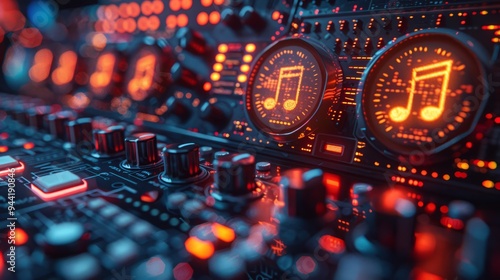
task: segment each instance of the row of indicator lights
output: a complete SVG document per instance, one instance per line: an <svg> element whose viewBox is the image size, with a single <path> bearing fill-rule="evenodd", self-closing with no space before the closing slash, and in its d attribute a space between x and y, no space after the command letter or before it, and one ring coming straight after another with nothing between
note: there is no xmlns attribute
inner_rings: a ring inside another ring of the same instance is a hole
<svg viewBox="0 0 500 280"><path fill-rule="evenodd" d="M224 63L226 60L226 55L229 50L228 44L220 44L218 47L218 53L215 58L215 62L213 66L213 71L210 77L212 81L219 81L221 77L220 73L224 68ZM242 61L245 63L240 66L241 75L240 73L237 77L237 82L243 83L247 81L247 74L250 69L249 63L251 63L253 59L251 53L255 52L256 48L255 44L250 43L245 46L245 53L247 53L243 55Z"/></svg>

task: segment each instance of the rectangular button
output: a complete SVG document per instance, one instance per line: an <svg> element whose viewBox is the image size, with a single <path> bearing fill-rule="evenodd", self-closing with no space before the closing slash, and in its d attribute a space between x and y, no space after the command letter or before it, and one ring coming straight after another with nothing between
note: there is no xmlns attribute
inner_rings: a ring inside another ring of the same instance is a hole
<svg viewBox="0 0 500 280"><path fill-rule="evenodd" d="M56 192L68 188L79 185L83 183L80 177L73 173L69 171L65 171L56 173L49 175L40 177L33 181L33 184L45 193Z"/></svg>
<svg viewBox="0 0 500 280"><path fill-rule="evenodd" d="M12 168L19 167L20 165L18 161L12 157L10 156L0 156L0 170L6 170Z"/></svg>

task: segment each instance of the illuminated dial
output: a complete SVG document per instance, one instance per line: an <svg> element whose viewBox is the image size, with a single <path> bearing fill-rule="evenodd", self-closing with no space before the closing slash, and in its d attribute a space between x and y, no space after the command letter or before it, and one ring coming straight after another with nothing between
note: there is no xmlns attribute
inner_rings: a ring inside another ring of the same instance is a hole
<svg viewBox="0 0 500 280"><path fill-rule="evenodd" d="M125 84L125 89L131 99L135 101L143 101L151 96L158 95L163 91L167 82L165 74L172 64L170 54L164 54L161 49L155 46L142 46L136 53L129 65L129 68L127 74L127 80Z"/></svg>
<svg viewBox="0 0 500 280"><path fill-rule="evenodd" d="M94 94L100 98L107 96L110 92L117 81L117 68L119 61L117 55L112 52L108 51L102 53L97 57L95 62L94 71L90 74L89 81L89 87Z"/></svg>
<svg viewBox="0 0 500 280"><path fill-rule="evenodd" d="M470 48L461 42L466 42L472 47L472 41L451 31L425 31L398 40L375 58L366 71L362 79L362 96L361 104L365 121L374 142L381 143L384 148L403 155L427 155L441 151L467 134L477 121L486 99L485 87L482 81L484 73L479 60Z"/></svg>
<svg viewBox="0 0 500 280"><path fill-rule="evenodd" d="M280 139L297 131L308 122L318 109L322 100L329 72L324 60L328 62L333 61L321 47L298 38L279 41L270 46L257 60L250 75L246 97L246 109L253 123L263 132Z"/></svg>

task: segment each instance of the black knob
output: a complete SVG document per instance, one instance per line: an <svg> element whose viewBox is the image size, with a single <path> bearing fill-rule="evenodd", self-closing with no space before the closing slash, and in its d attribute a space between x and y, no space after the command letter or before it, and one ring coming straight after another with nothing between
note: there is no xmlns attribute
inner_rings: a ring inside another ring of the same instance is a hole
<svg viewBox="0 0 500 280"><path fill-rule="evenodd" d="M244 6L240 11L240 17L242 20L244 24L249 26L256 31L260 31L261 30L265 27L266 23L265 19L251 6Z"/></svg>
<svg viewBox="0 0 500 280"><path fill-rule="evenodd" d="M223 23L227 26L233 29L238 29L242 27L242 23L240 18L238 14L232 9L230 8L225 8L221 13L221 18Z"/></svg>
<svg viewBox="0 0 500 280"><path fill-rule="evenodd" d="M52 136L63 140L67 140L66 137L66 131L65 127L66 123L75 119L75 115L70 111L62 111L60 112L54 113L47 116L48 128L49 131Z"/></svg>
<svg viewBox="0 0 500 280"><path fill-rule="evenodd" d="M183 28L179 29L176 35L179 41L179 46L188 51L200 55L202 55L208 52L208 47L205 39L202 34L188 27Z"/></svg>
<svg viewBox="0 0 500 280"><path fill-rule="evenodd" d="M93 130L93 136L95 151L94 155L98 157L107 157L120 154L124 151L124 128L121 126L111 126L105 129Z"/></svg>
<svg viewBox="0 0 500 280"><path fill-rule="evenodd" d="M164 163L164 171L162 175L163 180L168 183L182 183L191 182L199 178L202 171L202 169L199 164L199 146L193 143L186 143L184 144L171 144L166 146L162 151Z"/></svg>
<svg viewBox="0 0 500 280"><path fill-rule="evenodd" d="M215 184L219 192L223 194L236 195L234 196L250 194L255 189L255 159L253 155L248 154L231 154L219 157L214 160L214 168L216 169Z"/></svg>
<svg viewBox="0 0 500 280"><path fill-rule="evenodd" d="M205 163L210 163L213 161L214 155L214 151L212 147L208 146L203 146L201 147L200 148L200 161L201 161Z"/></svg>
<svg viewBox="0 0 500 280"><path fill-rule="evenodd" d="M200 117L205 120L209 121L218 127L222 127L226 125L229 120L231 113L231 109L227 103L223 102L212 103L207 101L201 106L200 111Z"/></svg>
<svg viewBox="0 0 500 280"><path fill-rule="evenodd" d="M54 224L50 225L40 240L41 244L44 248L44 251L49 255L56 257L68 256L73 254L77 254L86 250L86 243L84 238L85 230L84 226L82 224L75 222L63 222L65 223Z"/></svg>
<svg viewBox="0 0 500 280"><path fill-rule="evenodd" d="M181 100L173 96L172 96L167 99L166 104L166 105L168 109L167 114L170 116L174 116L178 118L182 122L187 120L190 116L191 115L191 111L189 107Z"/></svg>
<svg viewBox="0 0 500 280"><path fill-rule="evenodd" d="M45 119L48 114L52 113L52 109L51 106L38 106L28 110L28 121L30 126L36 129L41 129L45 128L44 123Z"/></svg>
<svg viewBox="0 0 500 280"><path fill-rule="evenodd" d="M21 124L26 125L28 124L28 120L27 109L24 104L17 104L12 111L12 115L14 120Z"/></svg>
<svg viewBox="0 0 500 280"><path fill-rule="evenodd" d="M134 168L147 167L152 165L158 163L160 159L158 153L157 148L157 144L156 135L153 133L141 132L143 133L136 133L132 135L125 138L125 142L126 160L123 165L124 167L129 168Z"/></svg>
<svg viewBox="0 0 500 280"><path fill-rule="evenodd" d="M414 248L416 219L416 208L413 202L408 199L404 194L404 192L396 189L389 189L378 195L376 200L372 200L373 212L368 214L366 220L367 224L360 228L365 231L362 238L366 238L367 241L373 244L372 247L367 246L355 247L359 250L364 253L377 255L386 258L397 258L401 260L406 260L412 257ZM355 231L359 231L356 227Z"/></svg>
<svg viewBox="0 0 500 280"><path fill-rule="evenodd" d="M171 74L171 76L174 82L197 90L201 90L203 85L205 81L202 77L198 76L194 71L182 65L178 62L172 66L170 70Z"/></svg>
<svg viewBox="0 0 500 280"><path fill-rule="evenodd" d="M300 168L288 170L284 173L280 182L282 202L283 202L281 213L289 217L303 218L305 219L321 217L326 211L325 199L326 197L326 189L323 183L323 173L321 169L315 169L309 170Z"/></svg>
<svg viewBox="0 0 500 280"><path fill-rule="evenodd" d="M67 122L66 127L67 141L75 145L83 143L92 143L92 118L80 118L78 119Z"/></svg>
<svg viewBox="0 0 500 280"><path fill-rule="evenodd" d="M361 206L365 206L369 204L370 200L370 195L373 189L374 188L370 185L365 183L354 183L352 187L350 195L352 204L354 207Z"/></svg>

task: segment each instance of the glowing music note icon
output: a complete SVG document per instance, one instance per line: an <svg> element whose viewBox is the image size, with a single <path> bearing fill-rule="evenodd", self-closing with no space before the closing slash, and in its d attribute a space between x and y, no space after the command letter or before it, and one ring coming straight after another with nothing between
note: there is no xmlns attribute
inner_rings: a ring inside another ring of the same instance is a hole
<svg viewBox="0 0 500 280"><path fill-rule="evenodd" d="M389 115L390 119L395 122L401 122L406 120L410 115L413 104L413 99L414 99L416 83L420 81L441 77L442 78L439 96L438 106L429 105L421 109L420 116L424 121L433 121L439 118L442 114L444 110L446 97L453 60L448 60L437 63L423 66L412 69L412 79L410 82L411 87L410 89L408 102L406 107L398 106L390 110ZM434 70L434 72L428 72Z"/></svg>
<svg viewBox="0 0 500 280"><path fill-rule="evenodd" d="M151 88L153 80L156 60L156 56L153 54L149 54L137 60L134 76L130 81L128 85L128 89L131 96L134 100L138 101L142 101L146 96L146 91Z"/></svg>
<svg viewBox="0 0 500 280"><path fill-rule="evenodd" d="M284 82L294 78L298 78L297 86L295 93L295 99L290 98L284 101L283 106L285 110L289 111L293 110L297 106L299 97L304 68L304 66L301 65L297 66L284 67L280 68L280 72L278 80L278 83L275 96L274 98L268 97L270 98L265 99L264 104L263 103L265 109L270 110L274 109L277 103L277 101L282 90L282 86ZM283 86L287 89L286 85Z"/></svg>

